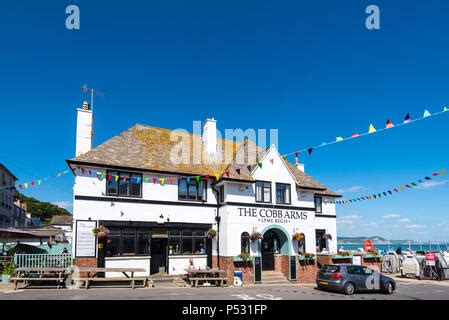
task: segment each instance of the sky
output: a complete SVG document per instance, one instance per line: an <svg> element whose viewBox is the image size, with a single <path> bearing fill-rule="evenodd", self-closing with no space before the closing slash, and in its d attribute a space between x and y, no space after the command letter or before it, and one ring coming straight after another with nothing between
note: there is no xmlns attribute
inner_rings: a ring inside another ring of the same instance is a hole
<svg viewBox="0 0 449 320"><path fill-rule="evenodd" d="M0 81L1 127L0 160L22 181L31 181L68 169L65 160L75 156L76 109L88 97L80 90L83 82L105 93L95 99L95 146L138 123L173 129L180 128L192 131L192 121L214 117L220 130L231 128L278 129L280 154L288 153L343 136L366 132L371 122L376 128L384 127L387 119L399 124L409 111L413 119L422 116L425 107L431 112L441 111L449 102L448 18L449 5L448 1L382 1L260 1L125 1L3 1L0 5ZM315 150L311 156L300 154L306 172L330 188L349 198L375 193L422 178L449 165L448 134L449 112L441 115L405 126ZM407 191L384 199L337 207L338 236L366 236L379 235L392 239L449 241L448 177L437 177L424 188ZM24 191L26 195L61 205L71 210L73 175L68 174ZM380 9L380 30L369 30L365 27L366 7L375 3ZM72 3L80 7L80 30L66 29L66 7Z"/></svg>

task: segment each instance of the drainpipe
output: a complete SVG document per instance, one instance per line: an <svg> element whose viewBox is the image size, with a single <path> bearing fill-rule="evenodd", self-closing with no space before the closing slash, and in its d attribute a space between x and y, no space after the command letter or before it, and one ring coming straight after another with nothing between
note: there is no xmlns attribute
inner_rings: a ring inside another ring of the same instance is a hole
<svg viewBox="0 0 449 320"><path fill-rule="evenodd" d="M216 207L216 215L215 219L217 223L217 267L220 268L220 259L219 261L220 253L220 225L221 217L219 213L220 207L220 191L217 189L215 189L215 185L213 182L211 185L212 191L216 193L217 206Z"/></svg>

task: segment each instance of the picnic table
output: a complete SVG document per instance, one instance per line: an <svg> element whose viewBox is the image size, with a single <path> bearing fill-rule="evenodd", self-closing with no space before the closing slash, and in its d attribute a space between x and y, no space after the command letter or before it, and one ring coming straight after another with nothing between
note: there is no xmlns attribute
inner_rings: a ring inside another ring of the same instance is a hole
<svg viewBox="0 0 449 320"><path fill-rule="evenodd" d="M134 289L136 281L143 281L143 287L147 286L149 282L149 278L145 276L134 276L134 272L146 272L147 270L143 268L121 268L91 267L77 267L77 272L86 274L87 275L82 277L78 275L74 279L75 281L79 281L83 283L86 289L88 289L90 284L94 282L119 282L123 281L126 282L130 282L131 288ZM114 272L121 273L125 276L121 277L108 277L102 278L98 277L98 273L105 273L107 272Z"/></svg>
<svg viewBox="0 0 449 320"><path fill-rule="evenodd" d="M226 272L225 270L215 269L196 269L188 268L186 270L190 284L194 287L205 286L209 286L210 284L214 284L217 286L222 287L226 285L227 279L228 278L220 276Z"/></svg>
<svg viewBox="0 0 449 320"><path fill-rule="evenodd" d="M16 290L19 282L27 284L31 282L56 282L58 290L62 284L64 286L68 275L67 268L49 267L20 267L15 269L17 276L12 278L14 285L14 290Z"/></svg>

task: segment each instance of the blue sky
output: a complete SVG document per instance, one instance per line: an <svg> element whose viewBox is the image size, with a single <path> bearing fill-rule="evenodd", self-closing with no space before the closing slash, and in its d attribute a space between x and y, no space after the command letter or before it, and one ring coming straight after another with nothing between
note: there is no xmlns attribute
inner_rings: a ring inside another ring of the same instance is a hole
<svg viewBox="0 0 449 320"><path fill-rule="evenodd" d="M233 1L224 2L208 1L127 1L126 5L107 1L38 1L9 2L0 4L0 34L3 46L0 51L1 143L0 160L22 180L33 180L67 169L65 161L75 153L76 108L85 98L80 89L84 82L103 91L106 95L97 99L95 109L95 141L96 145L138 123L170 128L191 128L193 120L216 117L219 128L279 128L279 149L284 153L367 130L370 123L383 128L387 119L399 123L409 111L413 117L421 116L425 107L435 113L449 103L448 1ZM380 192L425 176L448 165L449 159L447 136L448 113L437 117L389 131L316 150L311 157L302 157L307 172L328 186L350 197ZM380 235L392 238L407 238L442 241L449 230L447 198L449 185L444 178L438 178L438 184L425 189L405 192L383 200L360 203L338 209L339 235ZM70 206L74 176L67 175L27 191L26 195ZM368 31L365 27L365 8L370 4L379 5L381 13L381 30ZM65 29L65 7L73 2L81 10L81 30Z"/></svg>

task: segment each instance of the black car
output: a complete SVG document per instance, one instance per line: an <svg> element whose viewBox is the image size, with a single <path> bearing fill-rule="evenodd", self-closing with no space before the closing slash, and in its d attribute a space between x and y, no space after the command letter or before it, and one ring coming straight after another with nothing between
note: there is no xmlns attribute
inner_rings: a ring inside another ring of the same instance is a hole
<svg viewBox="0 0 449 320"><path fill-rule="evenodd" d="M372 269L357 265L342 264L340 265L325 265L318 271L316 282L319 289L322 289L338 291L350 295L357 291L380 291L390 295L396 288L396 283L392 278L385 276Z"/></svg>

